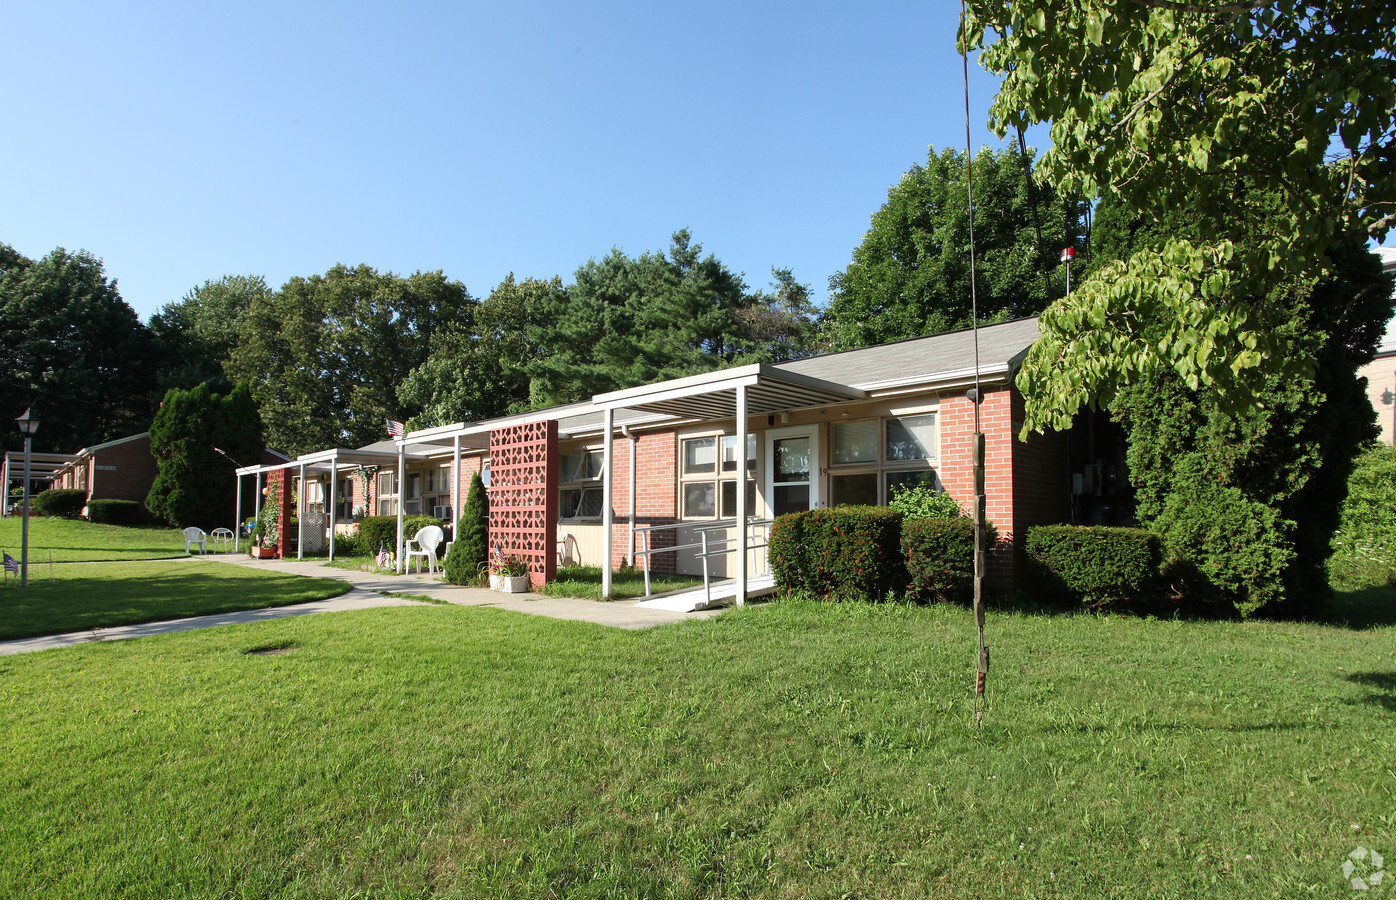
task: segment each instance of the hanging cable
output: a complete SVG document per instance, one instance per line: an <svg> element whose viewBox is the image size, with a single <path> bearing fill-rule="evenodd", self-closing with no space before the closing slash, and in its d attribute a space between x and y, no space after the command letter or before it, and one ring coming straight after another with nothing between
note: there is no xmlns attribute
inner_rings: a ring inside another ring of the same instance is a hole
<svg viewBox="0 0 1396 900"><path fill-rule="evenodd" d="M965 108L966 152L966 177L970 256L970 280L972 307L972 330L974 349L974 386L969 397L974 407L974 433L972 448L975 494L973 507L974 547L973 602L977 633L977 666L973 705L976 724L982 726L986 703L986 690L989 665L989 649L985 641L985 611L983 593L986 548L985 441L981 426L980 405L983 399L980 382L980 361L979 357L973 191L972 186L972 155L968 77L968 42L966 1L961 0L960 43L962 62Z"/></svg>

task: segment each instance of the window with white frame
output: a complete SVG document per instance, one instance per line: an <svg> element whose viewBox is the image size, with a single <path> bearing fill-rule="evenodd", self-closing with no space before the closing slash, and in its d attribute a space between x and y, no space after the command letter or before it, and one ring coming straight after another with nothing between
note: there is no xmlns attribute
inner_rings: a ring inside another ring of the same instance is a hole
<svg viewBox="0 0 1396 900"><path fill-rule="evenodd" d="M453 470L451 467L434 466L422 472L422 481L423 513L448 522L452 520L451 474Z"/></svg>
<svg viewBox="0 0 1396 900"><path fill-rule="evenodd" d="M602 514L603 491L601 477L604 464L603 452L599 449L580 449L561 454L559 479L560 493L560 517L564 519L599 519Z"/></svg>
<svg viewBox="0 0 1396 900"><path fill-rule="evenodd" d="M734 435L712 435L681 440L680 509L682 519L707 519L732 518L736 517L738 452L737 440ZM757 442L755 435L748 435L747 444L746 499L748 515L755 515L755 482Z"/></svg>
<svg viewBox="0 0 1396 900"><path fill-rule="evenodd" d="M938 460L938 424L935 412L831 423L830 431L830 505L886 505L897 492L911 486L923 485L939 489L936 467Z"/></svg>
<svg viewBox="0 0 1396 900"><path fill-rule="evenodd" d="M396 515L397 509L397 481L396 472L380 472L377 476L377 515L383 516L388 515Z"/></svg>

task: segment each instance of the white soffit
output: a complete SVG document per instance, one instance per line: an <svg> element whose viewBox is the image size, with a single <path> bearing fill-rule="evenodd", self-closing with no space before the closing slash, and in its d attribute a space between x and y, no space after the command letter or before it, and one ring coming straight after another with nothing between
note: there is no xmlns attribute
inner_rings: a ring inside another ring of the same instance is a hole
<svg viewBox="0 0 1396 900"><path fill-rule="evenodd" d="M731 369L717 371L599 395L593 398L593 403L599 410L640 410L691 419L710 420L729 418L735 415L735 393L738 386L747 388L747 408L751 416L867 399L867 393L860 389L760 364Z"/></svg>

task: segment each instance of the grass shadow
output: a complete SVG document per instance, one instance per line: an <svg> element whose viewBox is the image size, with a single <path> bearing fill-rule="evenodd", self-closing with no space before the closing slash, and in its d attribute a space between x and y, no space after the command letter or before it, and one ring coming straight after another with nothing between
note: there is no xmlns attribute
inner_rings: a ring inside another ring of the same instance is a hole
<svg viewBox="0 0 1396 900"><path fill-rule="evenodd" d="M1368 695L1359 701L1376 705L1388 711L1396 712L1396 672L1388 671L1384 672L1357 672L1346 675L1346 680L1353 684L1372 689Z"/></svg>

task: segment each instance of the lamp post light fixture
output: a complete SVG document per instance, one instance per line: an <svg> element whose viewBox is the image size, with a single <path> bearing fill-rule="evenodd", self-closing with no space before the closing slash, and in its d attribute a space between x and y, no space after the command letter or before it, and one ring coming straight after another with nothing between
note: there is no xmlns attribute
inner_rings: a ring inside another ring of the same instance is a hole
<svg viewBox="0 0 1396 900"><path fill-rule="evenodd" d="M32 437L39 427L40 421L32 416L30 410L27 410L16 420L20 431L24 436L24 452L22 498L22 534L21 557L21 587L28 586L28 559L27 554L30 504L31 452Z"/></svg>

